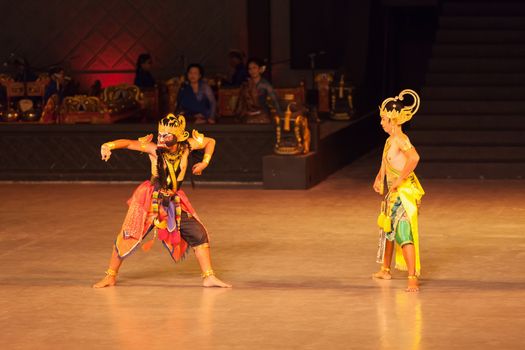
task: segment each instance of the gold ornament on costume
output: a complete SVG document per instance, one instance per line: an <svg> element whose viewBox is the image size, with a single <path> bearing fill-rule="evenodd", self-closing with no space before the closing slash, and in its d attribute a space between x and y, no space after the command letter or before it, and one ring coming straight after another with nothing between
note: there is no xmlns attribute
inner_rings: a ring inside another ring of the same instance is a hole
<svg viewBox="0 0 525 350"><path fill-rule="evenodd" d="M143 137L138 138L139 143L140 142L142 152L143 151L145 151L148 144L153 141L153 135L151 134L149 134Z"/></svg>
<svg viewBox="0 0 525 350"><path fill-rule="evenodd" d="M204 134L200 133L196 130L192 130L192 138L200 144L198 145L202 145L204 141Z"/></svg>
<svg viewBox="0 0 525 350"><path fill-rule="evenodd" d="M385 117L393 121L398 125L400 125L410 120L413 116L418 110L420 105L420 99L418 95L414 90L406 89L402 91L398 96L385 99L382 104L379 108L381 117ZM406 106L397 101L403 101L405 95L411 95L414 101L412 105ZM387 106L390 102L394 102L394 106L390 105L391 110L387 110ZM394 108L396 103L399 104L399 108Z"/></svg>
<svg viewBox="0 0 525 350"><path fill-rule="evenodd" d="M161 119L158 125L158 133L168 133L173 134L176 138L178 143L187 140L189 137L189 132L185 130L186 122L184 116L180 114L176 116L170 113L165 118Z"/></svg>
<svg viewBox="0 0 525 350"><path fill-rule="evenodd" d="M209 270L204 271L201 275L203 279L210 277L215 275L213 270L211 269L207 269Z"/></svg>

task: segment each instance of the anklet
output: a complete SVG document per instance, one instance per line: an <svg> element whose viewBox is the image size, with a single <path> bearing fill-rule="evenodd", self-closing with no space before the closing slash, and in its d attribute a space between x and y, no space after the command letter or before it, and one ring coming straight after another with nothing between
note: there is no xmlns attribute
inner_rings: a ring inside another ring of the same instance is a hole
<svg viewBox="0 0 525 350"><path fill-rule="evenodd" d="M390 268L386 268L382 266L381 267L381 271L384 272L388 272L388 273L392 270Z"/></svg>
<svg viewBox="0 0 525 350"><path fill-rule="evenodd" d="M117 275L117 271L110 269L109 269L105 271L105 274L108 276L116 277Z"/></svg>
<svg viewBox="0 0 525 350"><path fill-rule="evenodd" d="M409 274L408 279L411 280L416 280L419 278L417 276L413 275L410 276Z"/></svg>
<svg viewBox="0 0 525 350"><path fill-rule="evenodd" d="M215 275L213 269L210 269L206 271L201 274L202 278L204 279L208 277L213 276Z"/></svg>

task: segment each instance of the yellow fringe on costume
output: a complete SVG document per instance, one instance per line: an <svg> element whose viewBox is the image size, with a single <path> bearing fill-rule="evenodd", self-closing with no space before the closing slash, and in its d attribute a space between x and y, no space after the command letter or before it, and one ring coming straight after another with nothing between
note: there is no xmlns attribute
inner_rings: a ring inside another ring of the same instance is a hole
<svg viewBox="0 0 525 350"><path fill-rule="evenodd" d="M411 173L403 183L398 188L397 192L391 193L389 197L394 198L400 197L403 206L408 216L414 241L416 268L416 275L419 276L421 272L421 268L419 248L418 223L418 207L421 199L425 193L417 177L414 173ZM402 248L396 243L395 262L395 268L403 271L407 271L407 266L403 256ZM386 170L388 183L392 183L401 174L395 169L393 169L386 161Z"/></svg>

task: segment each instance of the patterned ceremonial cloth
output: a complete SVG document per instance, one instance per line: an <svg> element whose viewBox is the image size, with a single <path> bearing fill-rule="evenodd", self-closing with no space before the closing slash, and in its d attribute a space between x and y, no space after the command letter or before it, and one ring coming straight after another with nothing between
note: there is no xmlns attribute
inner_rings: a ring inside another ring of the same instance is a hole
<svg viewBox="0 0 525 350"><path fill-rule="evenodd" d="M418 213L418 209L421 199L425 193L416 175L412 172L399 187L396 192L390 193L389 197L393 199L389 204L387 212L392 213L395 208L395 212L404 211L408 220L415 250L416 266L416 275L419 276L421 272L421 268L419 248ZM396 244L395 268L400 270L407 271L407 266L403 256L402 248L400 244ZM389 188L400 175L400 173L386 162L386 168L387 182ZM398 232L399 224L403 225L403 220L396 219L392 221L394 232ZM397 203L398 198L401 203Z"/></svg>
<svg viewBox="0 0 525 350"><path fill-rule="evenodd" d="M177 229L175 234L171 234L173 229L168 233L166 228L155 227L154 221L158 223L170 221L169 213L164 210L155 211L153 205L153 200L155 189L154 185L149 181L145 181L137 187L132 196L128 201L128 211L121 229L117 237L115 245L119 257L123 258L130 254L143 240L153 229L157 230L158 235L174 260L179 261L184 257L188 249L188 242L182 238ZM182 211L186 213L188 217L192 217L204 227L200 221L197 215L185 193L181 190L177 190L175 196L179 198Z"/></svg>

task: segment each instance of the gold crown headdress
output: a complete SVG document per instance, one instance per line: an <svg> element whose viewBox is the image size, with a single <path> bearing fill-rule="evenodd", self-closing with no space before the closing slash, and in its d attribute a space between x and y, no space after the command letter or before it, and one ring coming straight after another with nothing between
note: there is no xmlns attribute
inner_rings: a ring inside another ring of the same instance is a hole
<svg viewBox="0 0 525 350"><path fill-rule="evenodd" d="M379 108L381 117L386 117L391 120L392 120L398 125L400 125L411 119L416 112L418 111L420 103L420 99L418 95L414 90L406 89L402 91L398 96L385 99L382 104ZM403 101L405 95L411 95L414 101L412 105L408 106L405 106L401 103L399 104L403 106L400 110L393 109L389 111L387 109L387 103L392 102Z"/></svg>
<svg viewBox="0 0 525 350"><path fill-rule="evenodd" d="M176 138L178 143L187 140L190 134L185 130L186 122L184 116L180 114L176 116L170 113L165 118L161 119L158 125L158 132L168 133L173 134Z"/></svg>

